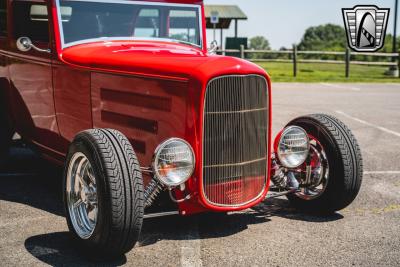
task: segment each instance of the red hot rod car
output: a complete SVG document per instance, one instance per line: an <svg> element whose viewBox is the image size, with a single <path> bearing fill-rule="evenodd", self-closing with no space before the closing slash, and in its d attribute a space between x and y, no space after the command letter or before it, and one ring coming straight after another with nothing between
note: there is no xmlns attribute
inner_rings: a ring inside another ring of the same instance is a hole
<svg viewBox="0 0 400 267"><path fill-rule="evenodd" d="M1 0L0 43L0 161L4 160L14 133L18 133L26 142L35 145L44 157L65 166L63 182L66 217L69 229L79 245L87 252L100 257L114 257L125 253L133 248L139 236L144 217L171 214L188 215L205 212L225 212L242 210L255 206L266 198L268 191L287 196L293 205L302 209L329 213L345 208L354 200L359 191L362 178L362 161L359 146L348 128L336 118L321 114L300 117L290 122L271 143L271 79L264 70L254 64L237 58L214 55L213 51L207 50L204 10L202 0L168 0L146 1L112 0Z"/></svg>

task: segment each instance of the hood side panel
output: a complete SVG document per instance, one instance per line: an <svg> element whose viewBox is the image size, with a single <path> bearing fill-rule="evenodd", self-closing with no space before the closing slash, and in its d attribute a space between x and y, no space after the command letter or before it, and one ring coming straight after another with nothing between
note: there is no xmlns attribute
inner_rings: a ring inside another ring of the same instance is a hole
<svg viewBox="0 0 400 267"><path fill-rule="evenodd" d="M187 83L141 78L135 78L126 76L97 73L92 73L92 85L91 83L92 97L93 127L97 128L110 128L118 130L125 134L132 144L142 167L150 166L153 155L156 148L161 142L169 138L174 137L185 138L187 106ZM147 183L150 177L145 177Z"/></svg>

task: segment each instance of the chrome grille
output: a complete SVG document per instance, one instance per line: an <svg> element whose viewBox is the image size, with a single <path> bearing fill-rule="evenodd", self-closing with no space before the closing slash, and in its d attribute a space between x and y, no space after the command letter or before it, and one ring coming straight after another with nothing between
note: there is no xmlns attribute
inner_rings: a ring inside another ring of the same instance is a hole
<svg viewBox="0 0 400 267"><path fill-rule="evenodd" d="M203 185L204 195L211 204L219 206L239 206L244 205L256 199L262 193L266 183L267 172L268 138L268 96L267 83L264 77L255 75L247 76L226 76L214 79L208 84L205 101L204 112L203 169Z"/></svg>

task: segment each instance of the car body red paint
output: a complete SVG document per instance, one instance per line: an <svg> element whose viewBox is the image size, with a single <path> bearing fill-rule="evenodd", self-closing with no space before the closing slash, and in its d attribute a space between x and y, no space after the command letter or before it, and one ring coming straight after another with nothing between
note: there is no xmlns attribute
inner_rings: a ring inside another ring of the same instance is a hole
<svg viewBox="0 0 400 267"><path fill-rule="evenodd" d="M187 183L187 189L195 195L191 200L179 204L180 214L191 214L208 210L217 211L230 211L247 209L257 204L265 198L269 187L270 177L261 195L256 199L242 206L230 207L223 207L212 205L205 199L201 182L202 172L202 149L203 127L202 114L207 84L214 78L227 75L242 75L255 74L264 77L268 83L269 107L271 107L271 86L270 79L263 69L247 61L231 57L209 55L206 48L204 8L202 1L164 1L160 0L156 2L193 4L201 6L203 43L202 48L165 41L142 41L123 40L106 42L102 41L80 44L62 49L57 13L54 1L35 0L30 2L47 5L49 11L49 43L35 42L38 47L51 49L51 54L34 51L22 52L16 48L16 38L13 34L13 4L16 0L8 0L8 35L0 38L0 76L2 89L6 91L13 121L17 131L26 140L37 145L45 157L60 163L64 162L69 145L76 134L83 130L94 128L111 128L119 130L125 134L131 142L142 166L150 166L155 149L163 141L174 136L186 140L193 147L197 161L193 176ZM271 154L271 109L269 109L268 153ZM145 177L145 183L149 183L150 177ZM182 194L177 190L177 198ZM269 167L271 159L267 159Z"/></svg>

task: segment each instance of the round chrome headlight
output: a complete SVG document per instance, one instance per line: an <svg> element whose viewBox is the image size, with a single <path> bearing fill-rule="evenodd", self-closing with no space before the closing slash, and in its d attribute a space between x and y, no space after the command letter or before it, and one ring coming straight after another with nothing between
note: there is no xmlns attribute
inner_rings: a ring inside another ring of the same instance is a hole
<svg viewBox="0 0 400 267"><path fill-rule="evenodd" d="M156 150L153 162L153 170L156 177L161 183L169 187L173 187L178 186L184 183L192 176L195 166L195 158L193 150L191 146L185 141L181 139L176 138L172 138L160 144Z"/></svg>
<svg viewBox="0 0 400 267"><path fill-rule="evenodd" d="M296 168L303 164L307 158L309 153L309 140L308 135L306 131L300 127L296 126L290 126L284 130L280 138L278 146L277 153L279 159L282 165L287 168Z"/></svg>

